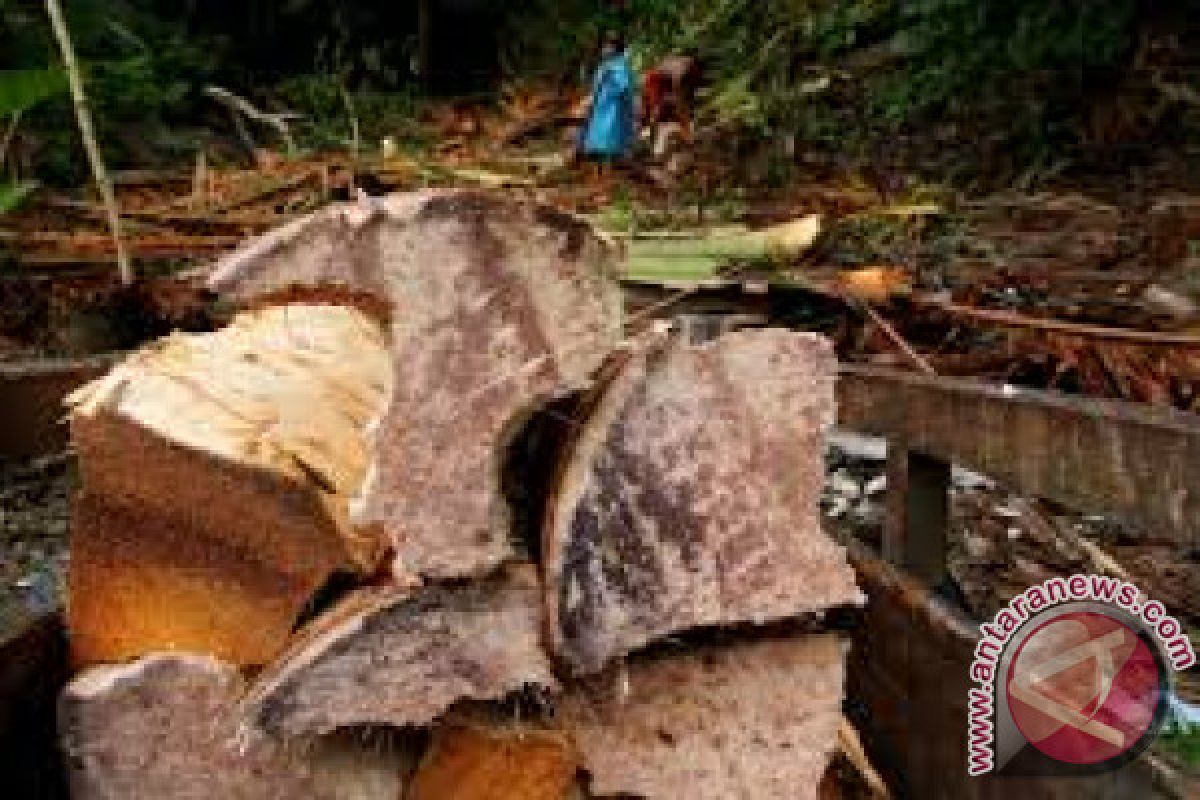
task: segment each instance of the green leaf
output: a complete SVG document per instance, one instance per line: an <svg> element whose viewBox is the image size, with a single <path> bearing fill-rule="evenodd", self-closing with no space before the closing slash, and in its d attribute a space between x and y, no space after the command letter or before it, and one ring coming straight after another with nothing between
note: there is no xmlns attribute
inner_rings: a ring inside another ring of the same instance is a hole
<svg viewBox="0 0 1200 800"><path fill-rule="evenodd" d="M0 70L0 115L5 116L25 111L66 88L66 76L62 70L53 68L41 69Z"/></svg>
<svg viewBox="0 0 1200 800"><path fill-rule="evenodd" d="M4 214L16 209L37 186L35 182L13 182L11 183L0 183L0 214Z"/></svg>

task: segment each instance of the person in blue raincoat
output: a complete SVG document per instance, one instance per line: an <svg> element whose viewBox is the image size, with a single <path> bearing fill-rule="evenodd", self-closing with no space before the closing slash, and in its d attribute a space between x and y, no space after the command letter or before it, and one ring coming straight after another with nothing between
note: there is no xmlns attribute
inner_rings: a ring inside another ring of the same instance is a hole
<svg viewBox="0 0 1200 800"><path fill-rule="evenodd" d="M611 162L628 156L632 150L635 134L634 117L636 82L623 42L618 34L610 33L605 39L601 60L594 79L592 103L587 119L580 133L579 149L585 157L604 162Z"/></svg>

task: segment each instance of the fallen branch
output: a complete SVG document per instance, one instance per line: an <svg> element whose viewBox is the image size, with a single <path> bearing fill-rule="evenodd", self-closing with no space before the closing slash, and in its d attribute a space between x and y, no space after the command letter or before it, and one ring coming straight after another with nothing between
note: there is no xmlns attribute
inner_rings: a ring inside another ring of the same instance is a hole
<svg viewBox="0 0 1200 800"><path fill-rule="evenodd" d="M1009 311L977 308L926 297L913 297L914 304L926 308L938 310L955 316L998 324L1002 326L1051 331L1087 337L1152 345L1189 347L1193 348L1200 347L1200 337L1190 335L1117 328L1032 317Z"/></svg>
<svg viewBox="0 0 1200 800"><path fill-rule="evenodd" d="M1066 524L1060 524L1044 513L1036 502L1020 499L1015 504L1016 509L1021 512L1025 521L1044 537L1067 545L1073 548L1086 563L1090 572L1108 576L1128 583L1133 580L1129 572L1097 545Z"/></svg>
<svg viewBox="0 0 1200 800"><path fill-rule="evenodd" d="M122 242L120 216L114 190L108 175L94 131L81 76L65 19L58 0L46 0L47 11L60 49L68 76L74 109L84 147L107 213L109 225L115 249L118 268L122 282L127 285L134 281L132 264Z"/></svg>
<svg viewBox="0 0 1200 800"><path fill-rule="evenodd" d="M209 86L203 90L206 95L228 108L233 116L240 134L249 146L254 149L253 139L246 130L242 121L242 116L252 119L275 130L284 142L288 155L293 155L298 151L287 121L299 117L295 112L270 113L262 111L243 98L221 87Z"/></svg>
<svg viewBox="0 0 1200 800"><path fill-rule="evenodd" d="M918 353L901 335L892 325L868 304L864 303L862 307L868 316L885 334L917 367L921 371L928 375L936 375L936 371L923 356Z"/></svg>

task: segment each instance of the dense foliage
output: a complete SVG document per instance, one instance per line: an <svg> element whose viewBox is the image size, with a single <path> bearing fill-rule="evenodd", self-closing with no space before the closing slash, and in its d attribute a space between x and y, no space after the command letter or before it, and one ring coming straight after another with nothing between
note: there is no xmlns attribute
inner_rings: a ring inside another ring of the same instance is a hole
<svg viewBox="0 0 1200 800"><path fill-rule="evenodd" d="M671 0L636 0L615 4L537 0L516 20L523 35L514 49L528 69L551 69L594 42L598 29L624 23L642 63L666 52L692 51L704 63L712 89L707 108L715 121L739 124L773 137L789 134L845 152L899 149L915 138L932 154L955 152L948 144L975 150L984 162L1002 155L1013 166L1048 160L1081 143L1124 144L1151 141L1180 119L1164 113L1159 98L1137 86L1148 40L1165 38L1185 53L1196 44L1200 2L1153 4L1130 0ZM1098 136L1093 128L1097 114L1117 98L1123 114L1138 116L1148 103L1156 109L1152 125L1115 124ZM1195 73L1182 78L1195 83Z"/></svg>
<svg viewBox="0 0 1200 800"><path fill-rule="evenodd" d="M437 11L432 47L443 63L460 64L466 78L452 88L483 86L498 64L511 76L552 76L575 82L585 77L603 30L623 29L640 66L667 52L691 51L703 62L709 88L704 107L707 121L774 141L800 141L845 154L921 149L937 155L970 151L980 163L1003 159L1008 167L1046 162L1079 145L1122 145L1191 134L1196 74L1172 69L1171 80L1187 89L1171 93L1141 79L1157 51L1147 42L1168 42L1185 57L1199 42L1200 0L1153 4L1147 0L527 0L416 0L410 3L339 3L334 0L176 0L72 0L66 5L106 150L117 163L145 161L151 153L170 158L195 148L204 124L220 123L219 111L199 93L204 84L215 81L262 103L297 106L314 121L335 118L336 125L311 125L318 145L344 138L347 90L369 111L360 117L388 114L387 93L411 93L419 86L417 7L423 2ZM0 69L44 70L57 63L41 0L0 0ZM50 176L78 175L67 98L58 94L25 118L27 160Z"/></svg>

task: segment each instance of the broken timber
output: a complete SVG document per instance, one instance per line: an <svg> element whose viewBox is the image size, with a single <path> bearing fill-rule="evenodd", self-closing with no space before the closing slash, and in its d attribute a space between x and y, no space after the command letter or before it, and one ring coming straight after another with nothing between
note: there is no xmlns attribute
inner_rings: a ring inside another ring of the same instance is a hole
<svg viewBox="0 0 1200 800"><path fill-rule="evenodd" d="M616 354L620 320L609 247L583 223L534 204L473 192L428 192L330 208L255 243L220 266L212 284L232 298L259 307L216 335L171 338L144 350L74 398L73 421L84 464L71 585L79 661L142 659L83 673L63 697L63 730L83 796L132 785L138 757L150 753L149 788L167 799L192 791L200 774L222 772L216 793L249 798L324 795L289 783L324 770L324 752L276 782L278 739L304 746L347 728L430 728L433 744L408 792L387 784L392 797L550 798L570 791L581 766L597 792L671 796L815 797L841 722L844 649L838 640L788 624L754 627L862 600L844 552L819 529L824 431L833 421L834 358L819 336L772 330L726 334L702 345L656 330ZM537 521L551 504L540 544L513 535L515 510ZM537 428L555 414L574 414L569 432ZM538 785L514 779L528 756L538 764ZM494 723L463 718L463 705L489 708ZM252 686L242 686L239 668L261 666ZM535 719L505 725L510 708ZM174 723L171 695L189 706ZM378 569L394 551L393 570Z"/></svg>
<svg viewBox="0 0 1200 800"><path fill-rule="evenodd" d="M860 596L842 550L821 531L817 504L823 481L823 437L834 416L833 397L834 355L828 342L817 335L767 330L728 334L698 347L649 335L638 342L602 392L595 409L580 426L548 508L543 547L550 641L555 653L580 673L594 672L613 659L659 638L698 627L774 620L859 601Z"/></svg>
<svg viewBox="0 0 1200 800"><path fill-rule="evenodd" d="M210 653L240 665L263 665L280 651L302 608L336 570L372 573L384 556L383 542L371 532L351 528L346 507L366 474L365 426L383 402L388 383L388 363L379 327L354 310L328 307L288 307L251 313L217 334L176 334L132 355L104 377L78 390L68 399L84 489L74 508L69 610L73 653L77 664L117 661L157 650L187 650Z"/></svg>
<svg viewBox="0 0 1200 800"><path fill-rule="evenodd" d="M490 718L486 720L451 720L441 723L434 731L431 744L412 780L410 794L411 800L562 800L582 796L571 793L576 786L578 757L565 732L523 722Z"/></svg>
<svg viewBox="0 0 1200 800"><path fill-rule="evenodd" d="M365 296L382 305L390 322L389 337L396 378L387 405L374 427L376 456L354 514L359 524L383 526L396 551L395 571L440 579L481 575L515 554L508 532L510 513L499 484L502 453L518 429L543 404L589 385L590 377L620 337L620 300L611 247L593 233L588 223L548 207L483 192L433 191L379 198L326 209L266 236L217 265L210 285L225 296L244 303L269 302L299 294L352 301Z"/></svg>
<svg viewBox="0 0 1200 800"><path fill-rule="evenodd" d="M700 800L723 800L734 797L767 800L813 800L835 743L841 716L845 646L835 635L766 638L636 658L589 679L561 700L556 714L578 748L593 794Z"/></svg>
<svg viewBox="0 0 1200 800"><path fill-rule="evenodd" d="M270 741L241 742L237 737L235 706L245 684L237 668L202 655L153 655L127 665L94 667L80 674L65 690L60 701L59 722L67 758L72 797L81 800L191 800L202 798L250 800L394 800L402 796L403 756L344 737L309 743L304 747L289 748Z"/></svg>
<svg viewBox="0 0 1200 800"><path fill-rule="evenodd" d="M323 618L318 618L302 639L259 679L242 710L252 727L273 735L287 737L329 733L340 728L367 725L426 726L461 699L493 700L527 687L554 689L557 685L548 660L540 648L540 597L533 567L512 567L499 577L466 587L429 587L418 589L364 589L347 597Z"/></svg>

